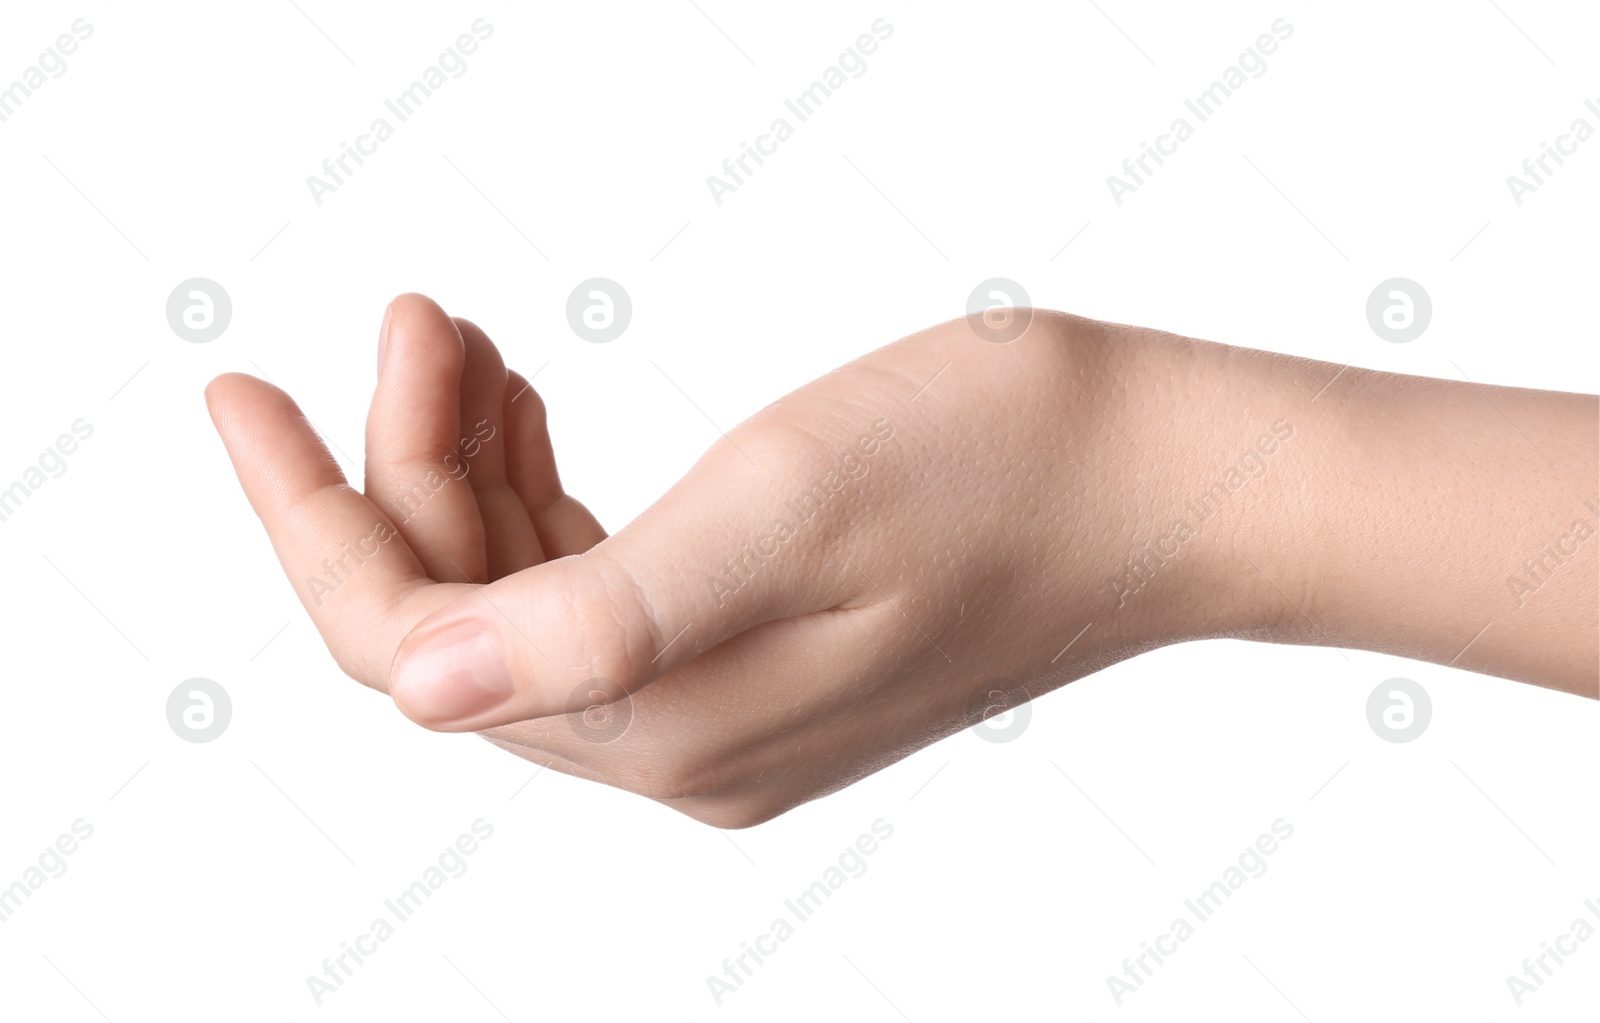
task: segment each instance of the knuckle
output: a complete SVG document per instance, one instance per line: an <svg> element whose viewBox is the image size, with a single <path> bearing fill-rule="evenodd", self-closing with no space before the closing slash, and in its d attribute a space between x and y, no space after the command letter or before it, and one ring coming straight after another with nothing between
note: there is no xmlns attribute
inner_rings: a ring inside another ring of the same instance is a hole
<svg viewBox="0 0 1600 1023"><path fill-rule="evenodd" d="M874 461L881 463L881 448L864 443L862 437L870 437L872 414L862 408L819 410L812 422L800 423L793 416L764 422L759 419L741 428L738 445L757 466L755 481L767 499L774 521L786 521L802 547L813 550L830 548L852 528L854 515L869 498L865 479L874 469Z"/></svg>
<svg viewBox="0 0 1600 1023"><path fill-rule="evenodd" d="M518 414L525 416L530 423L542 427L546 425L548 413L544 399L525 377L514 371L508 371L507 400L515 405L515 409Z"/></svg>
<svg viewBox="0 0 1600 1023"><path fill-rule="evenodd" d="M758 466L779 467L774 470L783 474L807 467L828 458L829 446L820 435L816 427L802 422L795 416L774 414L776 407L742 424L737 430L738 444Z"/></svg>
<svg viewBox="0 0 1600 1023"><path fill-rule="evenodd" d="M539 588L538 606L534 607L528 626L539 636L550 662L569 666L568 689L579 683L598 680L630 690L649 677L650 664L663 643L642 590L622 566L596 550L548 563L558 574ZM552 636L554 647L545 645L544 635Z"/></svg>

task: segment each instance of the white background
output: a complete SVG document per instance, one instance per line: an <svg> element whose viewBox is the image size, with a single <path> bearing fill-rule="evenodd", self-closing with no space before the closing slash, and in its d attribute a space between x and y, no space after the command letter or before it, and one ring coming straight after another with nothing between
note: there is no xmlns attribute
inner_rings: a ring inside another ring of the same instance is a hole
<svg viewBox="0 0 1600 1023"><path fill-rule="evenodd" d="M647 506L725 429L779 395L864 351L960 313L978 280L1014 277L1038 305L1364 367L1594 392L1598 138L1517 206L1504 180L1600 98L1594 5L1530 0L1455 3L985 4L535 4L115 3L7 5L0 28L0 85L17 76L81 16L94 35L0 127L0 269L5 319L0 487L11 484L80 416L95 434L0 530L6 703L0 740L0 887L12 882L80 816L95 833L0 929L0 1015L14 1019L893 1020L1427 1019L1575 1020L1600 1001L1600 936L1589 941L1518 1009L1504 982L1600 899L1594 763L1600 706L1569 696L1373 654L1207 641L1136 658L1037 701L1026 733L1000 746L962 732L845 791L753 830L721 834L640 798L533 768L473 737L429 734L336 670L280 573L205 416L201 389L219 371L263 372L297 397L356 478L381 309L392 294L418 289L485 326L546 397L566 485L614 529ZM305 182L480 16L495 29L470 62L319 208ZM1279 817L1295 831L1254 879L1119 1008L1105 983ZM894 35L746 184L717 207L704 182L881 16ZM1294 34L1147 184L1117 207L1104 182L1280 17ZM480 816L495 832L451 881L318 1008L305 984ZM706 984L880 817L895 829L868 864L719 1008ZM632 327L608 346L580 342L564 318L568 291L592 275L622 281L635 303ZM167 327L167 293L194 275L221 282L235 304L231 327L212 344L188 344ZM233 698L232 727L214 743L182 742L164 716L169 691L195 675L217 680ZM1386 344L1366 326L1367 293L1394 275L1427 287L1435 319L1417 342ZM1433 698L1433 724L1412 743L1386 743L1366 723L1367 694L1395 675L1417 680Z"/></svg>

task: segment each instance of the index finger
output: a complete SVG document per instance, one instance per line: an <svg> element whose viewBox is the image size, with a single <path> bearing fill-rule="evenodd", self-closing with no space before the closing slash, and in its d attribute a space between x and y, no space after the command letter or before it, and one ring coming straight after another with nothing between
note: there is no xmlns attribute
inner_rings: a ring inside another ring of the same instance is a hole
<svg viewBox="0 0 1600 1023"><path fill-rule="evenodd" d="M392 522L378 507L351 486L294 401L277 387L244 374L227 374L214 379L206 390L208 408L250 504L265 528L282 567L333 656L345 672L368 686L386 691L389 666L400 639L429 609L407 599L434 585ZM447 587L440 587L438 604L448 601Z"/></svg>

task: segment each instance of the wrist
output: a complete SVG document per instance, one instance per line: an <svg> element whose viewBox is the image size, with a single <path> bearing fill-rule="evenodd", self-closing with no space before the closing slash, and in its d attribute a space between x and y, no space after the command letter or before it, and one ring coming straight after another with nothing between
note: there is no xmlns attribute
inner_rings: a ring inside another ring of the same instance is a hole
<svg viewBox="0 0 1600 1023"><path fill-rule="evenodd" d="M1160 595L1166 641L1217 636L1368 649L1510 677L1591 695L1596 692L1597 613L1600 501L1596 494L1597 402L1592 396L1496 387L1366 370L1113 326L1106 335L1120 346L1118 420L1142 452L1151 483L1131 499L1132 509L1162 556L1172 584Z"/></svg>
<svg viewBox="0 0 1600 1023"><path fill-rule="evenodd" d="M1103 415L1124 436L1122 455L1137 461L1120 497L1125 523L1106 587L1108 614L1122 618L1133 608L1143 620L1125 623L1127 636L1139 647L1221 636L1281 642L1319 642L1302 613L1317 567L1300 559L1293 524L1303 497L1306 470L1316 464L1315 449L1325 446L1328 425L1300 402L1304 370L1312 364L1152 330L1099 323L1095 342L1105 371Z"/></svg>
<svg viewBox="0 0 1600 1023"><path fill-rule="evenodd" d="M1301 592L1304 578L1274 578L1275 516L1270 507L1282 499L1274 478L1300 439L1297 419L1266 392L1233 348L1150 330L1046 313L1051 366L1032 370L1055 381L1053 405L1066 411L1070 439L1056 468L1060 549L1053 553L1070 579L1059 582L1065 629L1089 629L1075 652L1109 662L1172 643L1221 635L1268 640L1284 638L1293 630L1285 591Z"/></svg>

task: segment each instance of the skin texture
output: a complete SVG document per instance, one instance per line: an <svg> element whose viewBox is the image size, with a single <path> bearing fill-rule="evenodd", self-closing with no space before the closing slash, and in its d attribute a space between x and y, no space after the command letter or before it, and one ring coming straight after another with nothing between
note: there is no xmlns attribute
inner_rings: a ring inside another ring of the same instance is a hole
<svg viewBox="0 0 1600 1023"><path fill-rule="evenodd" d="M349 485L290 397L263 381L232 373L211 382L206 400L239 478L288 575L340 667L429 729L474 732L532 762L641 793L717 827L748 827L852 782L985 716L1161 644L1218 636L1379 650L1597 696L1600 407L1594 397L1361 371L1042 311L1015 310L1028 329L1010 343L990 343L965 319L934 327L872 353L786 396L735 429L639 518L611 537L560 485L539 395L505 365L485 333L417 294L392 302L383 322L362 492Z"/></svg>

